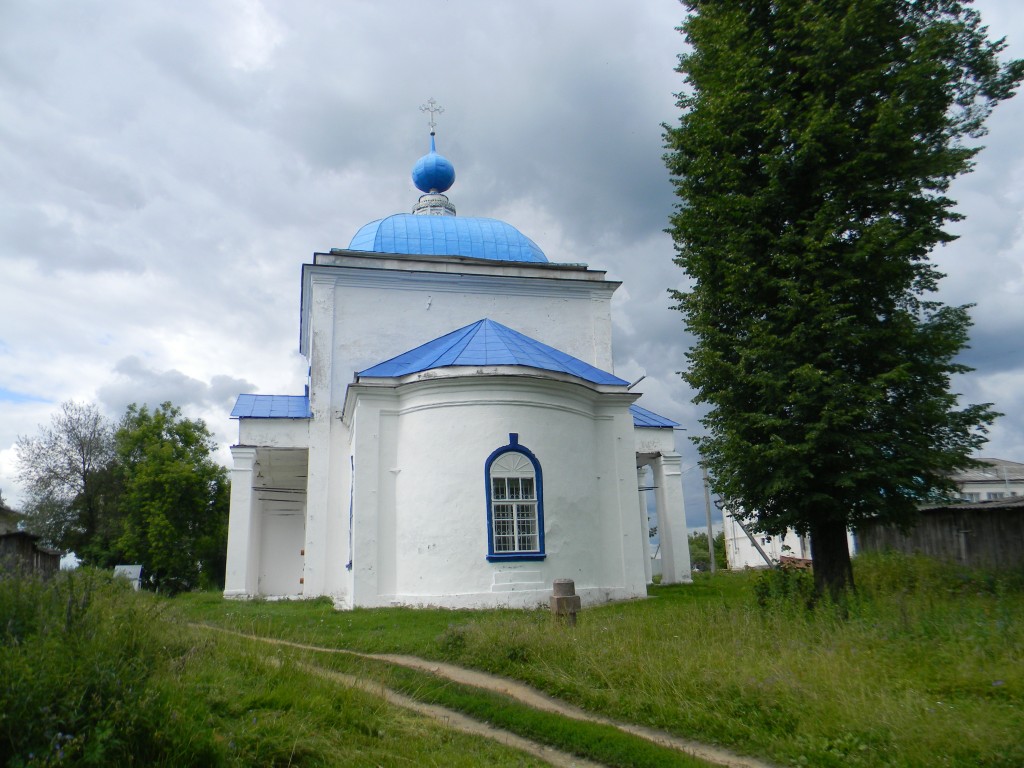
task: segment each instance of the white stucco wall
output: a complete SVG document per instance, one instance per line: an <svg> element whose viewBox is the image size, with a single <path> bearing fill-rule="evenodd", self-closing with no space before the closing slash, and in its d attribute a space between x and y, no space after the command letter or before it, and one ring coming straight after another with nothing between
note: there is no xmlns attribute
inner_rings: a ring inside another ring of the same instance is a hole
<svg viewBox="0 0 1024 768"><path fill-rule="evenodd" d="M317 255L316 264L303 266L301 348L310 361L310 399L312 414L308 439L310 450L303 595L330 594L340 607L367 604L361 595L399 592L398 577L408 571L404 558L394 558L368 571L368 563L377 563L378 541L392 542L398 522L390 512L398 507L395 494L412 485L402 477L396 453L410 427L394 416L378 415L373 429L340 420L344 396L355 373L487 316L608 371L612 368L610 298L619 283L604 280L604 273L581 267L486 263L435 257L393 257L343 252ZM354 455L360 471L378 477L377 487L350 483L350 461ZM349 531L349 506L376 520L373 536L365 524ZM419 575L428 593L439 586L427 575ZM509 575L505 592L516 592L514 577Z"/></svg>
<svg viewBox="0 0 1024 768"><path fill-rule="evenodd" d="M239 418L239 445L254 446L307 448L309 437L309 419L302 419Z"/></svg>
<svg viewBox="0 0 1024 768"><path fill-rule="evenodd" d="M641 455L656 455L666 453L675 453L675 435L673 429L663 428L635 428L634 436L635 453Z"/></svg>
<svg viewBox="0 0 1024 768"><path fill-rule="evenodd" d="M602 272L539 267L521 268L501 263L467 266L425 258L415 260L416 269L397 269L386 260L356 259L357 266L339 257L340 266L306 265L303 273L302 350L311 357L312 373L311 392L325 386L328 376L318 377L318 369L330 364L329 379L339 385L330 390L333 404L337 407L354 372L384 361L481 319L489 318L609 372L613 372L611 345L611 297L620 283L604 280ZM332 338L330 358L317 349L318 339L328 335ZM323 304L332 301L331 317ZM329 320L331 329L321 327Z"/></svg>
<svg viewBox="0 0 1024 768"><path fill-rule="evenodd" d="M633 395L596 393L583 386L523 377L474 377L417 382L387 389L353 387L349 405L357 457L354 505L356 512L353 561L354 605L439 605L452 607L529 606L547 602L554 578L572 578L585 604L645 595L643 542L635 522L637 492L631 417L627 409ZM518 433L519 444L534 452L542 467L546 559L538 562L488 562L485 463L491 452L509 443L509 433Z"/></svg>

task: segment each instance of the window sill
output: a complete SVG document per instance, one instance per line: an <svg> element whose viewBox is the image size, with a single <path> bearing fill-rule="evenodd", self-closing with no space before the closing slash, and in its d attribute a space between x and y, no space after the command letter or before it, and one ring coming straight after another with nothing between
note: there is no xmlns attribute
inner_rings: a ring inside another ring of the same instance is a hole
<svg viewBox="0 0 1024 768"><path fill-rule="evenodd" d="M546 559L546 554L538 552L536 553L521 553L499 554L488 554L486 559L491 562L527 561L542 561Z"/></svg>

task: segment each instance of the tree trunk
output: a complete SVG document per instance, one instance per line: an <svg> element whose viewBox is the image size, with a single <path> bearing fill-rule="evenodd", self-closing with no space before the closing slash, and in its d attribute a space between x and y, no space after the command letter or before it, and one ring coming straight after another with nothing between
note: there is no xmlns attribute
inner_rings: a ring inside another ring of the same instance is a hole
<svg viewBox="0 0 1024 768"><path fill-rule="evenodd" d="M812 560L816 592L820 596L828 595L834 600L839 600L846 590L854 590L854 583L846 527L843 522L825 520L812 525L810 531Z"/></svg>

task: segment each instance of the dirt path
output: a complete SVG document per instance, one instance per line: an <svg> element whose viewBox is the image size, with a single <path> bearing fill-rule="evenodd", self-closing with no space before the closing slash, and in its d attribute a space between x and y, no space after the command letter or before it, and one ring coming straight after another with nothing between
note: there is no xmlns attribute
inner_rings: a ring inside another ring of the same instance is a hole
<svg viewBox="0 0 1024 768"><path fill-rule="evenodd" d="M554 713L573 719L607 725L665 747L680 751L714 764L731 768L772 768L770 764L695 741L689 740L658 730L621 722L585 711L573 705L557 700L525 684L503 677L439 662L421 659L417 657L385 654L355 654L363 657L391 662L397 665L428 672L455 682L503 694L536 709Z"/></svg>
<svg viewBox="0 0 1024 768"><path fill-rule="evenodd" d="M270 644L325 653L335 653L381 661L420 671L424 671L454 682L505 695L535 709L578 720L606 725L662 746L676 750L725 768L774 768L769 763L660 731L614 720L587 712L575 706L555 699L525 684L492 674L411 656L388 654L371 654L299 643L274 638L260 637L203 624L192 624L195 628L209 629ZM381 695L383 690L396 698L393 703L418 711L437 710L442 713L438 718L454 727L455 719L464 720L477 728L491 730L501 735L491 737L535 755L556 765L589 766L594 764L478 722L464 715L433 705L426 705L375 684L315 667L308 667L310 671L337 678L341 681ZM515 739L545 751L544 755L506 739ZM556 754L572 761L565 763L553 762ZM487 735L483 729L469 732ZM399 703L399 699L410 703Z"/></svg>
<svg viewBox="0 0 1024 768"><path fill-rule="evenodd" d="M313 675L378 696L390 704L416 713L434 720L444 727L475 736L481 736L529 754L557 768L605 768L599 764L530 740L508 731L473 719L459 712L440 706L423 703L388 688L378 683L297 661L295 665ZM280 659L267 659L268 664L280 665ZM304 648L308 647L280 641L280 644Z"/></svg>

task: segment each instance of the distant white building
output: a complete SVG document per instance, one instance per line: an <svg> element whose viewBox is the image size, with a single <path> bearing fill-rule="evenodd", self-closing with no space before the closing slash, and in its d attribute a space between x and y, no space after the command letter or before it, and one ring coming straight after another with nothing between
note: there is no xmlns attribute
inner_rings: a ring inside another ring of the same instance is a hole
<svg viewBox="0 0 1024 768"><path fill-rule="evenodd" d="M691 580L678 452L674 448L673 422L634 405L640 395L611 371L611 296L620 285L582 264L551 264L537 245L509 224L491 219L457 217L445 193L455 179L451 164L436 152L432 133L430 152L417 162L412 178L423 193L411 214L392 215L361 227L347 248L318 254L303 267L299 345L310 366L306 395L241 395L232 414L240 423L234 454L225 596L331 596L339 607L409 605L460 607L531 606L547 602L554 578L572 578L585 604L644 595L651 576L646 503L637 476L652 466L660 529L664 584Z"/></svg>
<svg viewBox="0 0 1024 768"><path fill-rule="evenodd" d="M742 524L727 510L723 510L723 525L728 566L730 570L741 570L747 568L762 568L777 565L783 556L811 560L810 537L797 535L793 530L787 530L784 536L772 536L754 531L750 522ZM848 545L851 555L856 553L856 540L851 530L848 534ZM750 532L749 536L743 529L744 525Z"/></svg>
<svg viewBox="0 0 1024 768"><path fill-rule="evenodd" d="M959 494L962 501L974 502L989 501L1024 496L1024 463L992 458L979 458L978 461L983 462L984 466L960 471L953 476L959 488Z"/></svg>
<svg viewBox="0 0 1024 768"><path fill-rule="evenodd" d="M793 531L788 531L785 537L771 537L750 531L755 538L752 542L736 519L728 510L723 510L723 526L725 541L727 563L730 570L741 570L745 568L763 568L769 565L755 545L755 540L773 564L777 564L781 555L786 554L801 558L810 557L809 544L805 537L798 537ZM751 524L746 523L748 530Z"/></svg>

